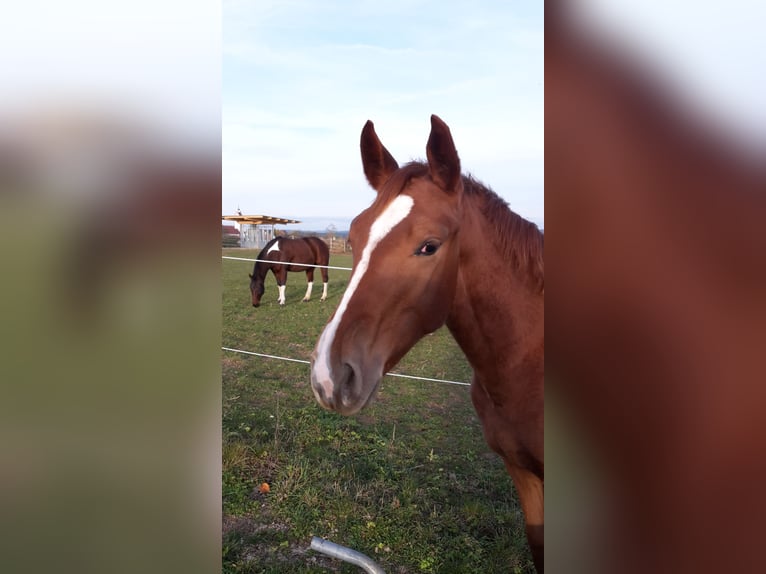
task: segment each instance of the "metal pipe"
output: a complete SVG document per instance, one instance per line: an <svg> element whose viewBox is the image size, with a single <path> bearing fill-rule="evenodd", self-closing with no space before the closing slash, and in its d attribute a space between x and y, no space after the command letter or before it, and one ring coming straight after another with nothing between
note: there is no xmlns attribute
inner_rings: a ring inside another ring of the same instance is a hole
<svg viewBox="0 0 766 574"><path fill-rule="evenodd" d="M366 555L354 550L314 536L312 539L310 549L317 551L326 555L362 567L368 574L386 574L381 567Z"/></svg>

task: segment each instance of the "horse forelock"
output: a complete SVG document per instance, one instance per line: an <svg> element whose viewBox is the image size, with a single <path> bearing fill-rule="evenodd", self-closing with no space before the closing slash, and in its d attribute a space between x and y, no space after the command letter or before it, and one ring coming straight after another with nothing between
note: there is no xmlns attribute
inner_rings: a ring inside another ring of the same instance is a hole
<svg viewBox="0 0 766 574"><path fill-rule="evenodd" d="M428 176L428 168L427 164L417 161L413 161L402 166L392 174L379 191L375 203L384 208L397 196L403 193L412 179Z"/></svg>
<svg viewBox="0 0 766 574"><path fill-rule="evenodd" d="M377 194L373 202L365 212L371 215L376 214L371 219L367 219L370 226L379 215L383 213L392 202L399 196L403 194L411 181L416 178L428 175L428 165L422 162L413 161L402 166L393 173L377 191ZM352 225L357 226L364 219L357 217ZM367 229L364 233L368 233L370 229Z"/></svg>

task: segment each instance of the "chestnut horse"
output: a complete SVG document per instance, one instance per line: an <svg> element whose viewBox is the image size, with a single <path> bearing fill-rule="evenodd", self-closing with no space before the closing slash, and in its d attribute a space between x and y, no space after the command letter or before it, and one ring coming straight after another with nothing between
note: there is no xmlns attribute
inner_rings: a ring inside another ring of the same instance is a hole
<svg viewBox="0 0 766 574"><path fill-rule="evenodd" d="M264 283L269 269L273 272L277 282L279 293L278 301L280 305L285 305L285 288L288 271L293 272L305 271L307 279L307 291L302 301L308 301L311 296L313 285L314 267L300 264L307 264L327 266L329 261L329 250L324 241L317 237L310 237L294 239L278 237L269 242L261 251L254 266L253 273L249 274L252 303L254 307L258 307L262 296L265 291ZM323 283L323 293L320 300L324 301L327 297L328 271L327 267L320 267Z"/></svg>
<svg viewBox="0 0 766 574"><path fill-rule="evenodd" d="M372 205L352 221L349 238L355 252L352 277L338 307L322 333L312 355L311 386L320 405L348 416L370 403L384 374L393 367L419 339L446 323L474 370L471 394L488 445L502 457L516 487L525 516L527 537L537 571L543 572L544 277L542 232L534 225L512 212L501 198L475 180L461 175L460 161L448 126L436 116L432 116L426 163L414 162L400 167L376 135L372 122L367 122L361 134L361 153L365 176L378 195Z"/></svg>

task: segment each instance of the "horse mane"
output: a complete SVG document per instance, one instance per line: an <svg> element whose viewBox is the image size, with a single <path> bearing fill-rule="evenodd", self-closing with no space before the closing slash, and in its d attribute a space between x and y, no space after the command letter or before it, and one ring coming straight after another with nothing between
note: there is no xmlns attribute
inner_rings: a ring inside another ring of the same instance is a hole
<svg viewBox="0 0 766 574"><path fill-rule="evenodd" d="M507 202L490 189L470 175L463 175L464 197L474 198L478 201L480 210L493 230L500 252L511 261L515 270L524 274L530 287L541 292L544 290L544 234L536 225L511 210Z"/></svg>
<svg viewBox="0 0 766 574"><path fill-rule="evenodd" d="M511 210L507 202L486 186L469 175L463 175L464 198L475 203L493 231L497 247L503 258L511 262L514 270L524 275L530 288L540 292L544 291L544 234L536 225ZM379 197L385 194L379 194L378 200L388 202L391 195L402 193L411 179L428 176L428 165L420 161L413 161L403 166L392 175L386 185L386 190L390 190L386 197Z"/></svg>

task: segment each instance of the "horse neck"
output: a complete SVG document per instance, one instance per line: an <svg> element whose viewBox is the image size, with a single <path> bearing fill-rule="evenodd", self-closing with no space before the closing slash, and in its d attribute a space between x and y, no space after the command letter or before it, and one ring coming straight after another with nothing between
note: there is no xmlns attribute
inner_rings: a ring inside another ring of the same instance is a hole
<svg viewBox="0 0 766 574"><path fill-rule="evenodd" d="M528 276L529 270L523 265L514 265L509 262L509 254L496 248L501 244L494 226L489 224L475 202L465 203L460 235L460 258L456 292L447 325L477 374L487 379L502 377L501 373L526 360L530 353L539 353L542 358L543 340L543 291Z"/></svg>
<svg viewBox="0 0 766 574"><path fill-rule="evenodd" d="M270 268L270 264L261 261L257 261L254 266L253 273L253 277L256 281L256 283L263 283ZM261 259L261 256L259 255L258 259Z"/></svg>

